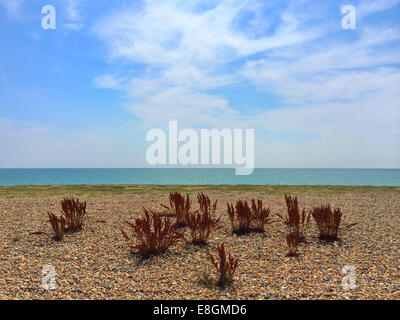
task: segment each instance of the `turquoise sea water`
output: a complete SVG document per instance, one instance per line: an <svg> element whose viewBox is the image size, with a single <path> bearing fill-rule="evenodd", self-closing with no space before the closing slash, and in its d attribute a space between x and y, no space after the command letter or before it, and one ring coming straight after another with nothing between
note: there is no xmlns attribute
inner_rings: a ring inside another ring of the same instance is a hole
<svg viewBox="0 0 400 320"><path fill-rule="evenodd" d="M262 185L350 185L359 186L363 185L380 186L400 186L400 169L255 169L252 175L244 176L236 176L234 169L0 169L0 185L4 186L19 185L90 184L192 184L239 184Z"/></svg>

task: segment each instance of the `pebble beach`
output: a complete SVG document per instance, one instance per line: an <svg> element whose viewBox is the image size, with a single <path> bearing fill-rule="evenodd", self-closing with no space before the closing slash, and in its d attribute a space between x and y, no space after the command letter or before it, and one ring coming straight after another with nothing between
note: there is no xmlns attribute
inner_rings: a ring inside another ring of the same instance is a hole
<svg viewBox="0 0 400 320"><path fill-rule="evenodd" d="M209 246L198 247L180 242L162 255L143 260L136 254L131 253L120 229L125 227L123 221L130 221L142 214L142 206L154 210L161 210L160 204L168 204L168 192L146 188L141 192L95 193L79 194L79 198L87 201L87 216L84 229L78 233L67 234L61 242L53 241L51 228L47 220L47 212L60 213L60 201L64 196L77 194L34 193L0 193L0 299L161 299L373 299L400 299L400 187L394 187L384 192L358 191L324 192L289 189L290 194L297 195L300 207L309 211L313 206L331 203L331 207L340 207L343 212L342 227L339 234L339 242L326 243L318 239L318 231L315 221L311 220L311 226L307 230L307 243L299 245L300 257L287 257L286 233L288 227L281 221L267 226L264 234L232 235L230 223L226 212L226 201L261 199L265 207L270 207L272 219L276 213L285 214L286 208L283 189L276 192L262 192L260 188L253 190L230 190L209 186L203 191L213 200L218 199L217 214L222 216L221 221L223 228L211 234ZM215 254L216 243L222 243L239 261L234 283L222 289L212 284L206 284L200 281L201 275L208 273L215 279L216 274L211 265L208 252ZM53 266L56 273L56 288L46 291L42 286L43 266ZM356 289L345 290L342 285L343 277L342 271L345 266L354 268ZM192 207L197 208L196 191L187 187L192 199ZM345 226L353 223L358 223L349 229Z"/></svg>

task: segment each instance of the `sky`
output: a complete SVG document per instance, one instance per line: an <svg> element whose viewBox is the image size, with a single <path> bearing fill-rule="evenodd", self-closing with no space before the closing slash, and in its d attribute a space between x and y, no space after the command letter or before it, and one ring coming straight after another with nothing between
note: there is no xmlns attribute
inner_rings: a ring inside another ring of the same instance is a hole
<svg viewBox="0 0 400 320"><path fill-rule="evenodd" d="M189 128L222 129L255 128L255 166L265 168L400 168L400 0L336 0L250 1L117 0L0 0L0 168L116 168L147 167L146 150L151 143L146 140L146 133L153 128L167 129L169 121L177 120L179 129ZM51 4L56 8L56 30L43 30L42 25L42 7ZM341 8L346 5L354 6L356 14L356 29L343 29Z"/></svg>

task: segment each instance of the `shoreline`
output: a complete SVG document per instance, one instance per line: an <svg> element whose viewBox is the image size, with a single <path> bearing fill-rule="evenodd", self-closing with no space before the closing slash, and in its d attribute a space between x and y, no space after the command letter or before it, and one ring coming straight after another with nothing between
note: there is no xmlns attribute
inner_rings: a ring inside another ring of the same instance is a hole
<svg viewBox="0 0 400 320"><path fill-rule="evenodd" d="M31 196L72 194L79 196L87 196L91 197L99 195L133 193L133 194L156 193L167 193L171 191L177 191L192 194L200 192L208 192L212 194L220 192L255 192L261 195L271 195L288 193L311 194L309 193L322 194L342 194L346 193L363 194L375 193L380 194L384 193L393 194L400 194L400 186L363 186L341 185L244 185L188 185L184 184L180 185L146 185L124 184L100 184L96 185L84 184L79 185L32 185L10 186L0 186L0 197L5 196L14 196L18 195Z"/></svg>

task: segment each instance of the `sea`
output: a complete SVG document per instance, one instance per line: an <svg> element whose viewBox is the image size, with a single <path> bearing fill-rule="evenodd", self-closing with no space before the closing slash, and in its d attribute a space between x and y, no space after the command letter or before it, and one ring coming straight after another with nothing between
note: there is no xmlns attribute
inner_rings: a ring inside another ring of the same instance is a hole
<svg viewBox="0 0 400 320"><path fill-rule="evenodd" d="M195 168L125 168L85 169L0 169L0 186L35 185L77 185L118 184L141 185L149 184L162 185L238 185L242 184L251 185L340 185L363 186L400 186L400 169L263 169L255 169L251 175L235 175L235 169Z"/></svg>

